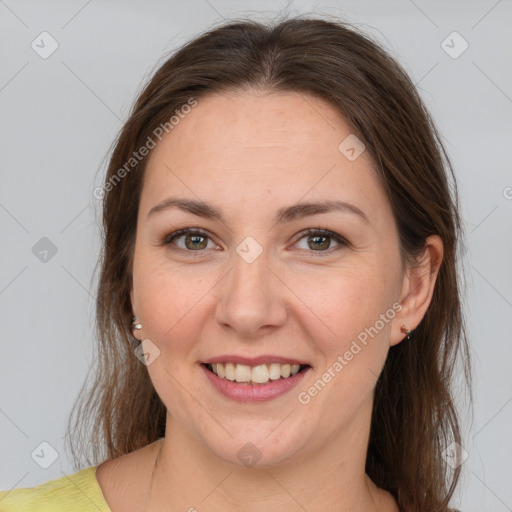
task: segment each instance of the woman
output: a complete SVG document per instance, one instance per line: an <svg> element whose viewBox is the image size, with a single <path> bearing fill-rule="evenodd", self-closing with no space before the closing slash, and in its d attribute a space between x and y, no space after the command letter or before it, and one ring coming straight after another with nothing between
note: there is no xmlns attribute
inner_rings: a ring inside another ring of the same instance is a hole
<svg viewBox="0 0 512 512"><path fill-rule="evenodd" d="M115 144L104 185L94 193L103 199L104 242L97 305L100 362L95 383L80 408L75 425L80 430L93 419L93 466L35 488L13 490L0 501L5 510L27 510L45 504L52 510L66 509L128 511L251 511L255 510L448 511L461 467L445 456L462 442L450 387L454 360L461 355L468 380L470 368L460 302L456 258L460 227L455 179L432 121L408 76L376 43L342 22L303 17L268 26L249 21L232 22L216 28L185 45L156 71L137 101ZM74 456L87 452L74 446Z"/></svg>

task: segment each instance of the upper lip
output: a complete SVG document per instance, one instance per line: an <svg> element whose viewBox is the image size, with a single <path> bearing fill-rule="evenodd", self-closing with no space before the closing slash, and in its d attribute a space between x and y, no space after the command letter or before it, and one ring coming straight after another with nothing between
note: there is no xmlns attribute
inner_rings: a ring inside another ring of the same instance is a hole
<svg viewBox="0 0 512 512"><path fill-rule="evenodd" d="M204 364L229 363L238 364L242 364L250 366L258 366L258 365L275 363L284 364L290 364L309 365L309 363L297 359L274 355L263 355L252 358L234 355L223 355L206 359L208 360L203 361Z"/></svg>

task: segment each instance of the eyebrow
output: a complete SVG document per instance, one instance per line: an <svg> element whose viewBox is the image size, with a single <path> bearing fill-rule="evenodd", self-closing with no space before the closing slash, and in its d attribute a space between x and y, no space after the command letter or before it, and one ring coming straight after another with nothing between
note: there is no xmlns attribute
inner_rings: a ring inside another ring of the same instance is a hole
<svg viewBox="0 0 512 512"><path fill-rule="evenodd" d="M280 223L287 222L308 216L335 211L353 214L358 216L367 223L369 223L369 219L363 211L354 205L343 201L323 200L325 201L307 202L300 202L296 204L279 209L275 218L275 223ZM169 197L151 208L148 214L148 218L158 212L175 207L198 216L205 218L215 219L224 222L222 211L220 208L200 200L184 199Z"/></svg>

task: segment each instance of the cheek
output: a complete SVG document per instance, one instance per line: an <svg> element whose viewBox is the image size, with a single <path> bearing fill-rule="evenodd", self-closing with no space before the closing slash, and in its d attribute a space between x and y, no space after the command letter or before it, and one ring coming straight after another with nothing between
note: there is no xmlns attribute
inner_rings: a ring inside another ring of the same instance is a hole
<svg viewBox="0 0 512 512"><path fill-rule="evenodd" d="M298 291L297 295L307 297L308 304L317 320L312 320L308 327L309 332L318 334L313 339L322 364L318 371L317 379L310 388L301 389L302 393L300 403L313 402L322 410L322 414L331 419L333 425L343 421L344 416L340 411L354 411L371 393L384 363L389 347L389 335L392 321L397 311L393 307L395 296L394 292L396 275L391 270L385 277L380 270L381 266L376 264L358 272L353 271L339 272L340 277L336 280L332 279L316 280ZM313 323L320 326L320 330L313 330Z"/></svg>
<svg viewBox="0 0 512 512"><path fill-rule="evenodd" d="M211 272L199 271L196 265L186 264L172 264L164 257L141 254L139 260L134 263L134 284L140 315L150 329L146 329L144 333L147 337L152 337L163 342L166 338L171 338L182 330L190 322L189 317L194 316L195 308L199 307L202 299L213 286L215 281ZM182 331L179 338L183 337Z"/></svg>
<svg viewBox="0 0 512 512"><path fill-rule="evenodd" d="M391 271L384 275L381 271L382 265L376 264L350 268L340 268L316 278L306 279L295 276L294 287L297 296L302 299L307 309L314 314L309 316L316 321L326 335L321 337L330 348L327 352L343 350L345 345L376 323L392 306L395 295L395 277ZM389 329L389 322L378 322L378 332L388 333Z"/></svg>
<svg viewBox="0 0 512 512"><path fill-rule="evenodd" d="M148 256L146 260L141 257L134 268L134 287L141 319L143 319L143 336L150 339L159 349L159 356L147 367L153 385L169 411L174 415L184 418L190 417L190 407L194 405L189 396L200 396L200 390L194 389L196 376L190 369L196 370L195 365L197 359L195 351L201 327L204 323L204 306L207 302L207 293L214 285L214 277L184 267L172 266L166 261L159 261Z"/></svg>

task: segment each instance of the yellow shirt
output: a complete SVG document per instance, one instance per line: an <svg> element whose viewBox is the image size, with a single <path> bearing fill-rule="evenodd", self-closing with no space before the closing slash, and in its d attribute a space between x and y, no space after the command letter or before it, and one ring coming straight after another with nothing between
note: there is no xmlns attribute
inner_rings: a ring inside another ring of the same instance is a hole
<svg viewBox="0 0 512 512"><path fill-rule="evenodd" d="M96 478L96 465L77 472L71 475L49 481L32 488L21 488L0 492L0 512L111 512L105 500L100 487Z"/></svg>

